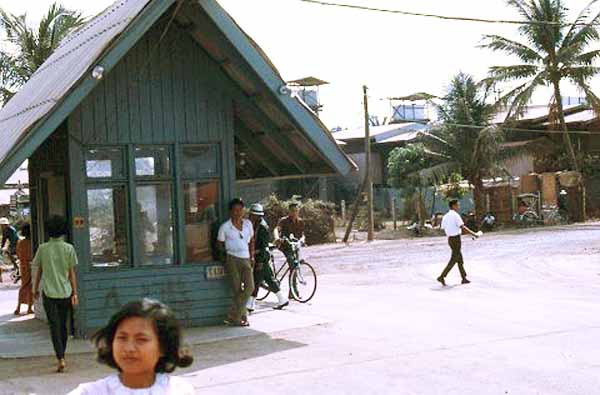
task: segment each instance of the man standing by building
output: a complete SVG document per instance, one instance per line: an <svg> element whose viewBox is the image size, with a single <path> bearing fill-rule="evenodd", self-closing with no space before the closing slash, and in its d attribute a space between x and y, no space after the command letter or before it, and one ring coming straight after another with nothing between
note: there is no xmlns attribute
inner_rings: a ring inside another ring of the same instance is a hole
<svg viewBox="0 0 600 395"><path fill-rule="evenodd" d="M461 248L461 236L463 231L468 233L475 237L479 237L479 235L466 227L459 213L460 208L460 204L458 200L451 200L449 204L450 211L443 217L441 228L445 231L448 238L449 245L452 251L452 255L448 264L437 281L446 287L445 278L456 263L458 265L462 280L462 284L469 284L470 282L467 278L466 272L464 268L464 263Z"/></svg>
<svg viewBox="0 0 600 395"><path fill-rule="evenodd" d="M2 236L0 248L4 251L6 251L12 265L17 269L15 260L17 243L19 239L16 229L11 225L9 220L5 216L0 219L0 226L2 230ZM0 269L0 282L2 282L1 273ZM5 245L8 240L8 246Z"/></svg>
<svg viewBox="0 0 600 395"><path fill-rule="evenodd" d="M278 305L273 309L281 310L289 305L289 299L283 294L272 270L270 263L270 256L269 248L270 234L268 225L264 219L264 207L260 204L255 204L251 206L250 215L250 219L255 230L255 252L254 281L255 289L247 304L247 308L250 312L254 311L256 298L261 284L264 280L268 287L268 290L276 295L278 299Z"/></svg>
<svg viewBox="0 0 600 395"><path fill-rule="evenodd" d="M291 203L289 206L289 210L288 215L280 220L275 230L274 235L275 241L278 247L285 255L288 260L289 261L292 250L290 245L281 238L291 238L292 236L302 242L306 239L304 234L305 226L304 222L299 216L299 207L298 203Z"/></svg>
<svg viewBox="0 0 600 395"><path fill-rule="evenodd" d="M252 224L249 220L243 218L244 214L244 203L241 199L237 198L231 201L229 205L230 219L222 225L219 230L217 239L220 250L225 252L225 266L231 280L233 295L233 302L231 310L225 321L226 325L249 326L247 315L246 303L254 290L254 286L253 271L252 267L254 258L254 232Z"/></svg>

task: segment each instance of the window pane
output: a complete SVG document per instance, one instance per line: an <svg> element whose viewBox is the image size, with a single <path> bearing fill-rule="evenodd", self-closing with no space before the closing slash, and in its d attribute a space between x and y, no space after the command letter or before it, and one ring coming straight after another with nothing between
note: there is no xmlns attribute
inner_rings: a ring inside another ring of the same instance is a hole
<svg viewBox="0 0 600 395"><path fill-rule="evenodd" d="M160 264L169 264L173 263L173 237L174 231L172 207L172 194L171 185L151 185L137 186L136 190L137 194L137 227L135 230L138 246L138 250L141 255L141 262L143 265Z"/></svg>
<svg viewBox="0 0 600 395"><path fill-rule="evenodd" d="M118 148L102 148L100 149L91 149L86 152L86 175L90 178L124 178L124 168L123 151Z"/></svg>
<svg viewBox="0 0 600 395"><path fill-rule="evenodd" d="M135 158L136 176L171 176L171 169L169 149L166 147L150 147L146 148L135 148Z"/></svg>
<svg viewBox="0 0 600 395"><path fill-rule="evenodd" d="M184 147L182 151L183 153L183 161L182 165L183 169L183 178L198 178L198 176L214 176L218 174L218 153L216 145L208 146L196 146Z"/></svg>
<svg viewBox="0 0 600 395"><path fill-rule="evenodd" d="M206 182L188 183L184 184L185 235L186 239L186 262L203 262L212 261L214 257L213 252L212 238L214 227L217 223L218 217L217 212L219 193L219 182L215 180Z"/></svg>
<svg viewBox="0 0 600 395"><path fill-rule="evenodd" d="M95 189L89 189L87 193L89 218L90 244L91 259L93 267L112 267L126 264L128 260L127 220L126 213L127 200L126 195L126 191L124 186L118 186L109 188Z"/></svg>

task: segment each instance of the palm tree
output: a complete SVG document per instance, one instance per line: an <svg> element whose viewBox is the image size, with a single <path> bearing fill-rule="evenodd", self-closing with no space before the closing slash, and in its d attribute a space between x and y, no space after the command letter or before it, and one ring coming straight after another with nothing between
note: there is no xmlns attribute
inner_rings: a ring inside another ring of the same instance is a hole
<svg viewBox="0 0 600 395"><path fill-rule="evenodd" d="M0 9L0 24L8 40L14 47L14 51L0 51L0 98L5 102L10 99L18 88L27 81L58 47L62 40L71 32L82 25L85 21L80 12L67 9L59 3L53 3L37 26L28 26L26 15L17 16Z"/></svg>
<svg viewBox="0 0 600 395"><path fill-rule="evenodd" d="M442 104L437 106L440 120L440 125L434 128L431 132L424 135L422 141L428 155L437 163L442 163L447 175L454 172L461 174L473 186L476 211L477 215L482 215L484 210L482 197L483 183L484 178L491 176L501 171L499 164L501 160L501 143L504 137L502 131L491 124L495 111L495 106L488 103L487 92L472 76L460 72L452 79Z"/></svg>
<svg viewBox="0 0 600 395"><path fill-rule="evenodd" d="M600 100L592 91L589 80L600 71L595 62L600 56L600 50L590 50L589 46L600 38L597 25L600 21L600 14L592 16L591 8L599 0L592 0L580 13L572 25L567 22L567 9L561 0L508 0L507 3L518 11L523 18L524 24L519 27L519 32L524 39L523 43L495 35L486 35L481 47L503 52L517 57L522 63L510 66L495 66L490 68L487 84L518 82L518 85L500 98L499 103L508 107L506 121L513 121L522 115L534 92L541 87L550 87L553 93L550 105L550 115L555 127L560 127L571 166L575 170L580 170L580 164L567 129L564 115L561 92L561 82L570 81L585 94L587 102L596 112L600 114Z"/></svg>

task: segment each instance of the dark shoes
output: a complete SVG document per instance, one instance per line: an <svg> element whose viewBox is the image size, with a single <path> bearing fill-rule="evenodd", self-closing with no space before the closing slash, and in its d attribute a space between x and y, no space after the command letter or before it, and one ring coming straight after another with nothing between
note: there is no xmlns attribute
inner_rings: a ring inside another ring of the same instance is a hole
<svg viewBox="0 0 600 395"><path fill-rule="evenodd" d="M286 307L289 306L289 302L290 301L286 302L280 305L273 307L274 310L282 310Z"/></svg>
<svg viewBox="0 0 600 395"><path fill-rule="evenodd" d="M442 284L442 286L446 286L445 280L444 278L440 276L441 277L436 278L438 279L436 280Z"/></svg>
<svg viewBox="0 0 600 395"><path fill-rule="evenodd" d="M470 284L471 282L466 278L465 277L462 281L462 284L467 285L465 284Z"/></svg>

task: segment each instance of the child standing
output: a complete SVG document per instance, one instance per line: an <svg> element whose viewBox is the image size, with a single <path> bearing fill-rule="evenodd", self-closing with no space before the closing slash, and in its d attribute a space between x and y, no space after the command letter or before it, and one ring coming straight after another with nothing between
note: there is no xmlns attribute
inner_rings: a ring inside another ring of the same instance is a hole
<svg viewBox="0 0 600 395"><path fill-rule="evenodd" d="M149 299L129 303L113 316L107 326L93 336L98 352L98 361L119 371L120 372L95 382L83 384L68 395L194 395L194 387L182 378L168 375L179 367L189 367L193 362L193 357L182 351L180 326L173 313L165 304Z"/></svg>

